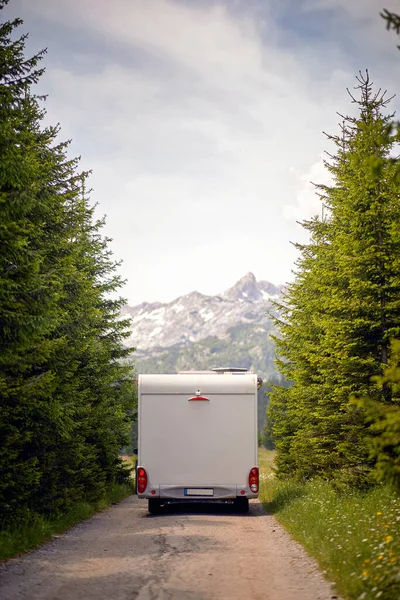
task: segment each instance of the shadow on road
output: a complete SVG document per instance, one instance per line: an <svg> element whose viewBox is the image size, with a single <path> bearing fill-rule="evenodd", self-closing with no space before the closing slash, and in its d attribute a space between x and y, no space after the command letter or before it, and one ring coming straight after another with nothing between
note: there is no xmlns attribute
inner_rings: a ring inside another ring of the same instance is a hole
<svg viewBox="0 0 400 600"><path fill-rule="evenodd" d="M268 502L263 502L263 506L265 510L268 514L275 514L279 512L283 509L302 497L306 494L305 490L299 487L298 489L291 489L289 494L286 490L280 491L275 495L272 501Z"/></svg>
<svg viewBox="0 0 400 600"><path fill-rule="evenodd" d="M164 516L173 515L212 515L216 516L231 515L237 517L241 517L245 518L257 516L261 516L265 514L260 504L261 503L250 503L249 513L241 513L233 503L225 502L218 503L216 502L193 502L175 502L168 503L162 506L158 514L149 514L143 515L144 518L149 519L156 519Z"/></svg>

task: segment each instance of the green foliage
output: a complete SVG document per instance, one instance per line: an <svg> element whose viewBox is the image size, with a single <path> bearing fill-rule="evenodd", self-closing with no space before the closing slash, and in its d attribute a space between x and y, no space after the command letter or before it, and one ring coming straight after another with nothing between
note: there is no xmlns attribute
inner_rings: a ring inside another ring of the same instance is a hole
<svg viewBox="0 0 400 600"><path fill-rule="evenodd" d="M337 153L326 166L333 176L333 186L317 186L327 215L324 219L315 218L302 224L310 232L310 243L298 246L301 252L295 282L289 286L279 319L280 336L276 341L279 356L277 364L282 374L294 384L288 389L274 388L269 412L278 451L277 465L279 475L293 474L299 478L319 476L336 480L338 487L350 483L364 487L371 484L374 461L369 455L368 428L364 409L350 402L350 395L370 397L376 402L386 404L392 402L391 387L378 385L375 378L381 375L387 363L390 340L400 334L400 209L396 162L389 158L395 139L386 135L392 117L382 115L386 105L384 94L373 94L368 74L358 77L360 100L350 96L359 109L358 117L344 117L340 136L329 136L336 146ZM376 172L370 167L377 158L382 163Z"/></svg>
<svg viewBox="0 0 400 600"><path fill-rule="evenodd" d="M0 505L3 524L30 519L32 514L67 510L70 505L82 499L93 500L100 497L111 483L129 477L118 457L119 448L124 445L129 431L130 414L134 409L135 393L130 366L122 361L130 352L124 349L123 341L127 335L128 322L119 318L122 299L110 299L122 284L108 246L109 240L99 234L104 221L95 221L85 190L86 173L77 171L77 160L67 158L68 144L57 142L58 128L42 126L44 112L32 90L43 71L38 68L43 52L30 59L24 57L25 36L14 42L12 34L21 21L17 20L0 25L0 343L0 393L1 401L0 428Z"/></svg>
<svg viewBox="0 0 400 600"><path fill-rule="evenodd" d="M380 598L384 600L393 600L400 597L400 580L399 576L400 542L398 534L398 524L400 517L400 505L398 496L390 485L381 485L366 493L347 488L339 494L330 483L318 479L304 483L289 479L282 481L269 475L261 480L260 497L267 511L274 513L279 520L319 563L342 596L351 600Z"/></svg>
<svg viewBox="0 0 400 600"><path fill-rule="evenodd" d="M391 11L384 9L382 13L380 14L382 18L386 21L386 26L388 30L392 29L393 30L398 34L396 35L400 35L400 15Z"/></svg>
<svg viewBox="0 0 400 600"><path fill-rule="evenodd" d="M388 366L384 370L383 375L375 378L377 384L383 389L390 389L389 397L390 401L385 403L376 401L370 398L355 399L354 403L364 409L369 429L370 457L374 460L375 466L374 475L378 481L388 480L400 491L400 340L392 341L392 347Z"/></svg>

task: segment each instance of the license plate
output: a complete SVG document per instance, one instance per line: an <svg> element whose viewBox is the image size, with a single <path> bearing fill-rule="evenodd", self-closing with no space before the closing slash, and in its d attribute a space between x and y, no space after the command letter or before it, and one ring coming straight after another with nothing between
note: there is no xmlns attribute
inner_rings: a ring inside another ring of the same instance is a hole
<svg viewBox="0 0 400 600"><path fill-rule="evenodd" d="M184 491L184 495L187 496L213 496L214 491L212 490L214 489L206 488L185 488Z"/></svg>

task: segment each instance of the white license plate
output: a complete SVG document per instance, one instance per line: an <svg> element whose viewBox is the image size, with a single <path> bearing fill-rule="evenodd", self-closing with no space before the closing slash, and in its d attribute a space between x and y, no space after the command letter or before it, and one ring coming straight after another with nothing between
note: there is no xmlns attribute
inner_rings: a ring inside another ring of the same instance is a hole
<svg viewBox="0 0 400 600"><path fill-rule="evenodd" d="M214 491L212 490L214 489L206 488L185 488L184 491L184 495L187 496L213 496Z"/></svg>

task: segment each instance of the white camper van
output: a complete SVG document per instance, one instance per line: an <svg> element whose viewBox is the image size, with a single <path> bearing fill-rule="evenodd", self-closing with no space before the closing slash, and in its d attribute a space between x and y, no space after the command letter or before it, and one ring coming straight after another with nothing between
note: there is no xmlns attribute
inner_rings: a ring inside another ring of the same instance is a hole
<svg viewBox="0 0 400 600"><path fill-rule="evenodd" d="M258 497L259 481L257 454L257 391L260 381L255 374L248 373L245 369L229 369L161 375L140 375L138 385L138 445L137 490L139 498L148 498L149 513L157 513L163 504L170 502L207 501L234 501L241 512L248 512L248 499Z"/></svg>

